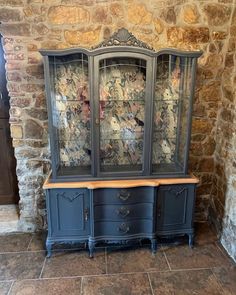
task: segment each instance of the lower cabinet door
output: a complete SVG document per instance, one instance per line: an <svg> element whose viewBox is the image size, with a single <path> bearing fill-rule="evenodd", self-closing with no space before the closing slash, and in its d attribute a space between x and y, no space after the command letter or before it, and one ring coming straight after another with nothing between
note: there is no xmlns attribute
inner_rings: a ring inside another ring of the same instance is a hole
<svg viewBox="0 0 236 295"><path fill-rule="evenodd" d="M89 214L89 193L87 189L51 189L47 191L47 199L48 221L48 230L49 236L54 237L83 236L88 236L90 227Z"/></svg>
<svg viewBox="0 0 236 295"><path fill-rule="evenodd" d="M194 209L195 191L195 185L191 184L182 185L164 185L157 188L157 222L156 224L157 232L171 231L175 232L181 231L185 229L191 229L192 225Z"/></svg>

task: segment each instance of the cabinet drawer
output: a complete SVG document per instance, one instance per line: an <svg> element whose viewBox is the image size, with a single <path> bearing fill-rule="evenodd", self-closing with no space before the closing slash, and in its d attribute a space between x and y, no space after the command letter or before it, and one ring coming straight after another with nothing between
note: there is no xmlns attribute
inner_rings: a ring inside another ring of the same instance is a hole
<svg viewBox="0 0 236 295"><path fill-rule="evenodd" d="M154 188L152 187L138 187L134 188L120 189L113 188L115 189L98 189L94 190L94 204L124 204L141 203L139 202L145 203L149 202L153 203L154 197Z"/></svg>
<svg viewBox="0 0 236 295"><path fill-rule="evenodd" d="M106 221L104 220L117 221L127 220L138 219L152 219L153 217L153 204L151 203L138 203L140 204L136 204L108 205L96 205L94 208L94 219L97 220Z"/></svg>
<svg viewBox="0 0 236 295"><path fill-rule="evenodd" d="M106 236L115 237L113 238L119 237L123 237L132 235L143 234L152 234L153 226L153 221L151 220L147 220L143 219L145 220L134 221L112 222L95 222L94 227L94 233L96 237Z"/></svg>

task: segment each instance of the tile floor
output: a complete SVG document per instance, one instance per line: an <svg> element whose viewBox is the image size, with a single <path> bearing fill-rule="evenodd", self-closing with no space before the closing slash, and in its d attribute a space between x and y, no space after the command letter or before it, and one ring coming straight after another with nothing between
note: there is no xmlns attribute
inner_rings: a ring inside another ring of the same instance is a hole
<svg viewBox="0 0 236 295"><path fill-rule="evenodd" d="M208 295L215 294L236 294L236 265L232 262L218 243L215 235L207 224L196 224L196 236L194 249L190 249L183 240L179 245L162 244L157 254L153 256L146 245L123 249L119 247L97 248L94 259L88 259L88 252L84 249L71 249L64 251L61 246L53 252L51 259L45 258L44 243L45 237L41 234L19 234L4 236L0 236L0 295L11 294L29 295L66 294L107 295L120 294L124 295L137 294L149 295L158 294L162 295L169 294L196 294Z"/></svg>

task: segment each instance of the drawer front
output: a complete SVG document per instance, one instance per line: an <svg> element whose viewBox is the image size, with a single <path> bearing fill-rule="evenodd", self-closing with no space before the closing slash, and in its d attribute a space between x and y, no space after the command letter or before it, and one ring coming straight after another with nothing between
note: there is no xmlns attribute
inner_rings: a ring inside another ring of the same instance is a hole
<svg viewBox="0 0 236 295"><path fill-rule="evenodd" d="M144 203L149 202L153 203L154 199L154 188L152 187L135 187L137 188L117 189L98 189L94 190L94 204L121 204Z"/></svg>
<svg viewBox="0 0 236 295"><path fill-rule="evenodd" d="M94 208L94 217L95 221L109 221L107 220L114 221L130 220L135 219L152 219L153 217L153 204L151 203L141 203L137 204L133 204L111 205L96 205Z"/></svg>
<svg viewBox="0 0 236 295"><path fill-rule="evenodd" d="M145 236L145 234L152 234L153 230L153 221L151 220L147 220L143 219L145 220L134 221L112 222L95 222L94 227L94 233L96 237L108 236L111 237L126 237L139 234Z"/></svg>

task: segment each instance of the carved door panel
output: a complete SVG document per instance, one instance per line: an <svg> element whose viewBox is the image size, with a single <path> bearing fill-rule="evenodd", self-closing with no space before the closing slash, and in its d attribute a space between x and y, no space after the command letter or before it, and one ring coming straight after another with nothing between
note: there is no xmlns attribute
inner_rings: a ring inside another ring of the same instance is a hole
<svg viewBox="0 0 236 295"><path fill-rule="evenodd" d="M18 192L16 176L16 167L12 143L10 135L9 116L9 100L6 85L5 67L5 63L3 55L3 50L0 41L0 172L0 204L8 204L17 203L18 199Z"/></svg>
<svg viewBox="0 0 236 295"><path fill-rule="evenodd" d="M157 229L162 230L178 230L190 227L192 226L193 207L195 194L194 191L194 185L173 185L171 186L162 186L158 188L157 207Z"/></svg>
<svg viewBox="0 0 236 295"><path fill-rule="evenodd" d="M87 189L56 189L50 191L48 195L49 227L51 232L49 233L51 237L74 236L85 236L89 234L89 194Z"/></svg>

